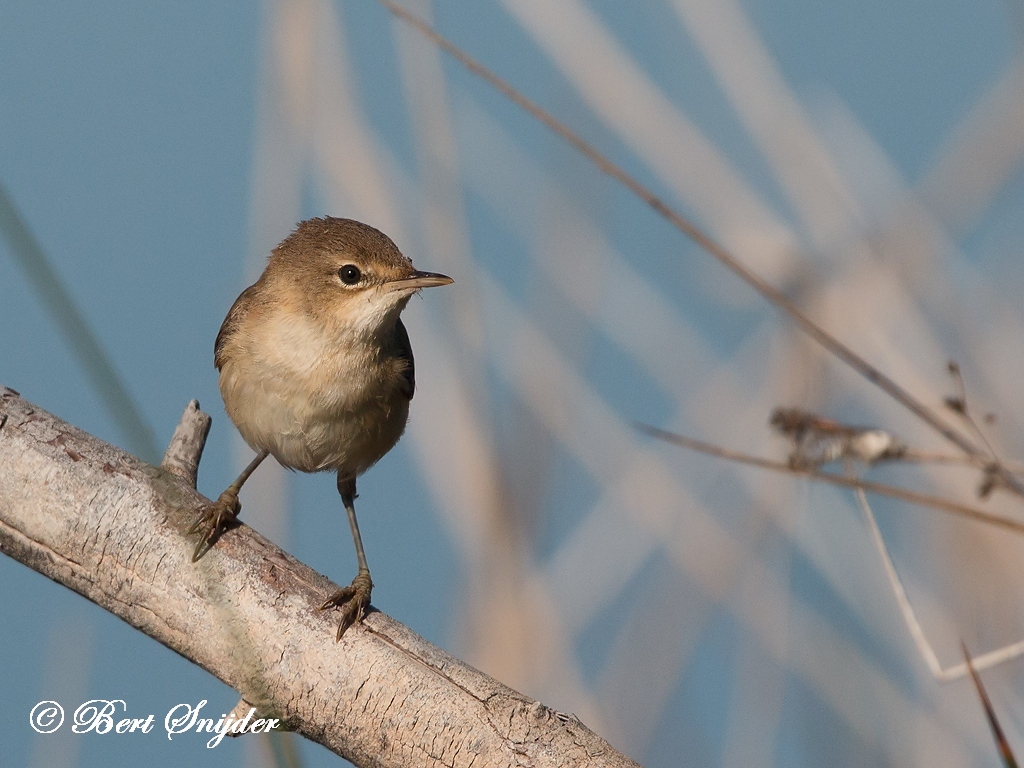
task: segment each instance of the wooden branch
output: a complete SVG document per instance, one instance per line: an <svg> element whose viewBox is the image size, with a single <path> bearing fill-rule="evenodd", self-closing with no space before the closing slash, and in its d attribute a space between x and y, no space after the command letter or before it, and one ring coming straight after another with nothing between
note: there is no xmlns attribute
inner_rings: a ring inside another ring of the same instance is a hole
<svg viewBox="0 0 1024 768"><path fill-rule="evenodd" d="M194 489L194 475L210 419L190 403L161 468L153 467L31 405L14 392L0 386L0 551L88 598L221 679L267 716L281 718L289 727L360 766L603 766L619 768L636 765L579 722L509 689L430 644L390 617L375 611L335 643L336 617L316 608L337 586L243 525L227 532L198 564L190 563L194 543L184 536L204 498Z"/></svg>
<svg viewBox="0 0 1024 768"><path fill-rule="evenodd" d="M197 483L198 467L212 421L211 417L200 410L198 400L191 400L185 410L162 460L161 467L183 479L194 489Z"/></svg>

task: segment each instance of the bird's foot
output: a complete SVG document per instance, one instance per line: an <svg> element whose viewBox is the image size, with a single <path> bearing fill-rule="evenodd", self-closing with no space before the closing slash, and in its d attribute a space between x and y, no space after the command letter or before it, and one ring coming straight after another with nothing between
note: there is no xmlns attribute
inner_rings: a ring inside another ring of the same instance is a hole
<svg viewBox="0 0 1024 768"><path fill-rule="evenodd" d="M223 492L216 501L202 508L198 518L188 531L188 536L199 534L199 540L193 554L192 561L196 562L208 551L212 548L219 536L236 520L241 508L237 491L230 488Z"/></svg>
<svg viewBox="0 0 1024 768"><path fill-rule="evenodd" d="M340 640L345 631L353 624L362 621L370 603L371 592L373 586L368 569L360 569L350 586L345 587L337 591L320 606L320 611L335 607L341 608L342 614L337 633L336 640Z"/></svg>

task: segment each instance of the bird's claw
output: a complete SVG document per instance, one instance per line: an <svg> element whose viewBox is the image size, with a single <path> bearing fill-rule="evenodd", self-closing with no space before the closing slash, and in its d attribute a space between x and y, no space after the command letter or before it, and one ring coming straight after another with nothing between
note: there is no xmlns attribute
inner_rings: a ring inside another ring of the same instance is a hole
<svg viewBox="0 0 1024 768"><path fill-rule="evenodd" d="M360 570L350 585L337 591L320 606L321 611L334 607L341 608L341 618L336 637L339 641L347 629L354 624L362 621L370 604L371 593L373 585L368 570Z"/></svg>
<svg viewBox="0 0 1024 768"><path fill-rule="evenodd" d="M200 512L199 516L187 532L189 536L199 534L199 539L192 557L192 562L196 562L211 548L222 533L236 520L240 510L240 505L237 494L229 489L220 495L217 501L203 507Z"/></svg>

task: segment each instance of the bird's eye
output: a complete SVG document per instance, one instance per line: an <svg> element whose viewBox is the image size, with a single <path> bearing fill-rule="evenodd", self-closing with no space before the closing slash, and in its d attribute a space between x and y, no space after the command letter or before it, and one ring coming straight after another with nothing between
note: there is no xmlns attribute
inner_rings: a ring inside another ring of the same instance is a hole
<svg viewBox="0 0 1024 768"><path fill-rule="evenodd" d="M338 273L342 282L347 285L355 285L361 280L361 273L358 267L352 264L346 264L340 268Z"/></svg>

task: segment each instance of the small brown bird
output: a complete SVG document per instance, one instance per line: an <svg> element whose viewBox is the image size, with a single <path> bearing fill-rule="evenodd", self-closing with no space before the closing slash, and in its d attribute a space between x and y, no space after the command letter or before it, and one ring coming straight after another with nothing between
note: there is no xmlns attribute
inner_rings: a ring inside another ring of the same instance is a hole
<svg viewBox="0 0 1024 768"><path fill-rule="evenodd" d="M409 338L400 316L411 296L423 288L453 283L446 275L417 271L386 234L354 220L326 217L306 220L272 252L261 278L241 294L228 313L215 342L215 364L227 413L257 455L232 485L202 511L189 533L201 535L192 560L199 560L239 513L239 489L268 454L285 467L305 472L334 471L354 539L359 571L351 584L329 597L320 608L339 607L342 612L337 637L363 616L370 601L372 585L355 514L356 479L394 446L405 429L414 388L414 363Z"/></svg>

